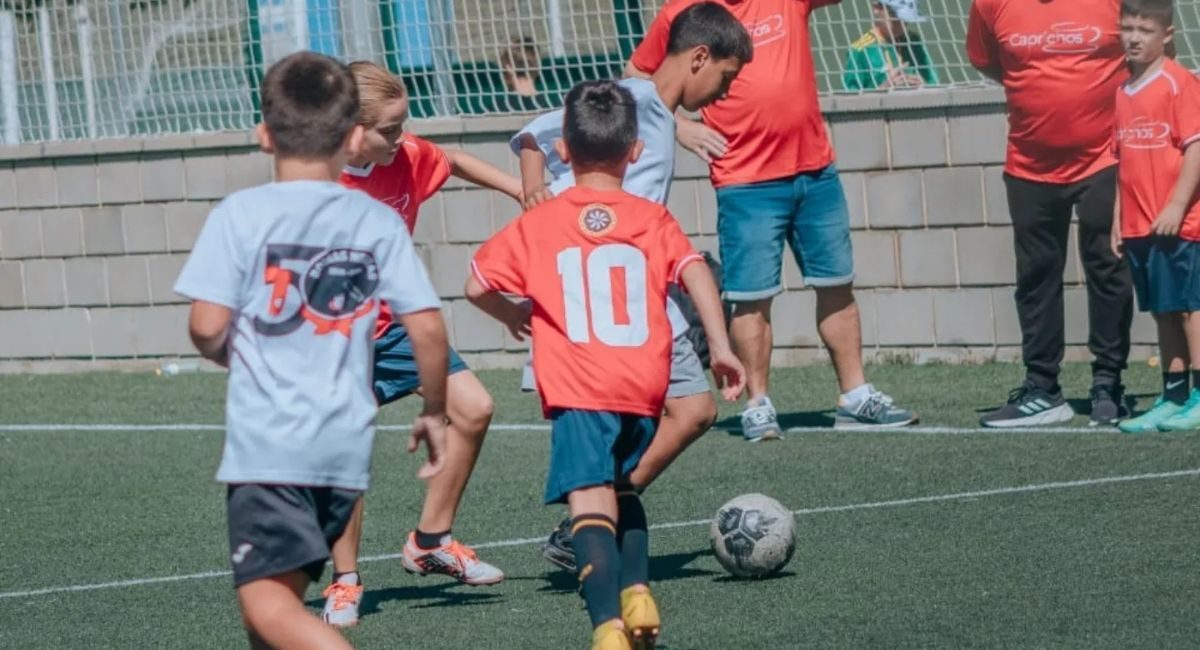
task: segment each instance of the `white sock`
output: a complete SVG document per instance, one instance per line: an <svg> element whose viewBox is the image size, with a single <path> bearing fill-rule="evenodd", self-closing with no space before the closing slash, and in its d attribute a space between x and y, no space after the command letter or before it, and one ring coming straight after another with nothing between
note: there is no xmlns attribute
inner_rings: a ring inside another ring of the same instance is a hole
<svg viewBox="0 0 1200 650"><path fill-rule="evenodd" d="M865 383L841 395L839 403L844 406L856 405L871 395L874 391L874 387L869 383Z"/></svg>
<svg viewBox="0 0 1200 650"><path fill-rule="evenodd" d="M360 585L360 577L358 571L353 571L342 574L337 578L336 582L346 585Z"/></svg>

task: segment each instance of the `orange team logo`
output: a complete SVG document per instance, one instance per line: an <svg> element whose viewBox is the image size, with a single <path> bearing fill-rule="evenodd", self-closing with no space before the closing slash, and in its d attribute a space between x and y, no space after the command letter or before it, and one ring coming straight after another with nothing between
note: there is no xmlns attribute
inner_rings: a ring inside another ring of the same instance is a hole
<svg viewBox="0 0 1200 650"><path fill-rule="evenodd" d="M617 226L617 217L610 207L603 204L590 204L581 211L579 218L579 226L584 233L594 237L599 237L609 233Z"/></svg>

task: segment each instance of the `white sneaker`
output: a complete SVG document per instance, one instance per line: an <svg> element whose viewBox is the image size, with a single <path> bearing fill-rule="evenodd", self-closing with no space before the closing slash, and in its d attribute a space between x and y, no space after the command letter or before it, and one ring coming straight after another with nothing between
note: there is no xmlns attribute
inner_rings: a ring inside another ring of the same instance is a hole
<svg viewBox="0 0 1200 650"><path fill-rule="evenodd" d="M778 422L776 410L768 397L764 396L758 400L757 405L748 405L741 415L741 423L744 439L749 442L755 442L780 439L782 435Z"/></svg>
<svg viewBox="0 0 1200 650"><path fill-rule="evenodd" d="M322 618L326 623L335 627L347 627L355 625L359 622L359 607L361 603L364 588L358 583L357 574L353 577L344 576L337 581L330 584L323 592L326 599Z"/></svg>
<svg viewBox="0 0 1200 650"><path fill-rule="evenodd" d="M499 584L506 576L499 568L478 559L474 550L452 538L448 543L432 550L420 549L415 543L415 532L410 534L404 546L401 561L403 567L407 572L420 575L439 574L447 575L465 584L474 586Z"/></svg>

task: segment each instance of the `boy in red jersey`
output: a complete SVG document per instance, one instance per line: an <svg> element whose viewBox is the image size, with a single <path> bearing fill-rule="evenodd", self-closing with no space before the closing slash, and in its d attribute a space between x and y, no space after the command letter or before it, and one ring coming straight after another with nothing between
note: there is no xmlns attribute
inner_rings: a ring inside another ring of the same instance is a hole
<svg viewBox="0 0 1200 650"><path fill-rule="evenodd" d="M1140 309L1153 313L1157 325L1163 370L1163 392L1153 408L1139 417L1119 422L1120 430L1130 433L1200 429L1200 317L1200 285L1195 280L1200 269L1200 208L1196 194L1200 178L1200 83L1189 71L1165 55L1174 33L1172 0L1125 0L1121 5L1120 34L1131 76L1116 95L1114 149L1118 156L1118 191L1112 237L1114 254L1127 256ZM1189 396L1189 365L1192 387Z"/></svg>
<svg viewBox="0 0 1200 650"><path fill-rule="evenodd" d="M593 649L629 649L632 641L653 644L661 622L648 588L648 542L646 517L638 494L628 487L628 477L652 439L667 390L673 337L666 307L668 283L680 282L692 295L710 341L712 367L727 399L736 399L744 386L744 371L730 350L715 282L677 223L662 205L636 197L621 190L625 168L638 157L636 102L628 90L613 82L585 82L575 87L566 97L562 139L556 145L561 158L571 164L577 184L529 211L485 243L474 258L466 292L471 302L513 328L515 304L497 292L527 297L533 304L532 331L535 373L545 415L552 421L552 447L545 502L570 504L575 559L593 628Z"/></svg>
<svg viewBox="0 0 1200 650"><path fill-rule="evenodd" d="M360 96L362 121L365 131L361 152L352 158L339 179L344 186L358 188L394 209L413 232L421 204L436 193L451 175L520 199L520 181L462 151L444 151L430 142L404 132L409 103L403 86L395 76L371 62L350 63ZM452 538L451 525L494 412L492 397L460 357L451 349L447 390L447 442L445 470L430 480L418 527L409 535L403 547L402 564L409 573L442 573L470 585L496 584L505 578L499 569L478 559L473 550ZM396 323L386 304L382 305L376 331L373 380L375 395L381 407L421 389L408 332ZM360 500L345 533L333 547L334 581L326 590L325 620L335 626L355 625L363 589L357 569L357 556L362 527L362 504Z"/></svg>

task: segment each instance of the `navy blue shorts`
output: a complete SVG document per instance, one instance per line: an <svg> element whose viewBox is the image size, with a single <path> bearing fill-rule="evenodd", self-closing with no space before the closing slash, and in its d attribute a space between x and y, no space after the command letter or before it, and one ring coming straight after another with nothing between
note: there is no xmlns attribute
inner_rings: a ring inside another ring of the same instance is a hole
<svg viewBox="0 0 1200 650"><path fill-rule="evenodd" d="M609 484L619 485L625 482L652 441L658 422L657 418L610 412L565 409L553 411L550 416L552 426L550 464L544 497L545 504L566 503L570 491Z"/></svg>
<svg viewBox="0 0 1200 650"><path fill-rule="evenodd" d="M1125 240L1124 247L1131 271L1140 311L1156 314L1200 311L1200 281L1196 278L1200 270L1200 242L1185 241L1177 237L1162 237L1152 236Z"/></svg>
<svg viewBox="0 0 1200 650"><path fill-rule="evenodd" d="M393 324L383 337L375 340L373 378L373 387L375 395L380 406L393 402L414 392L420 387L420 380L411 342L405 328L398 324ZM453 374L470 369L454 350L450 348L448 374Z"/></svg>

